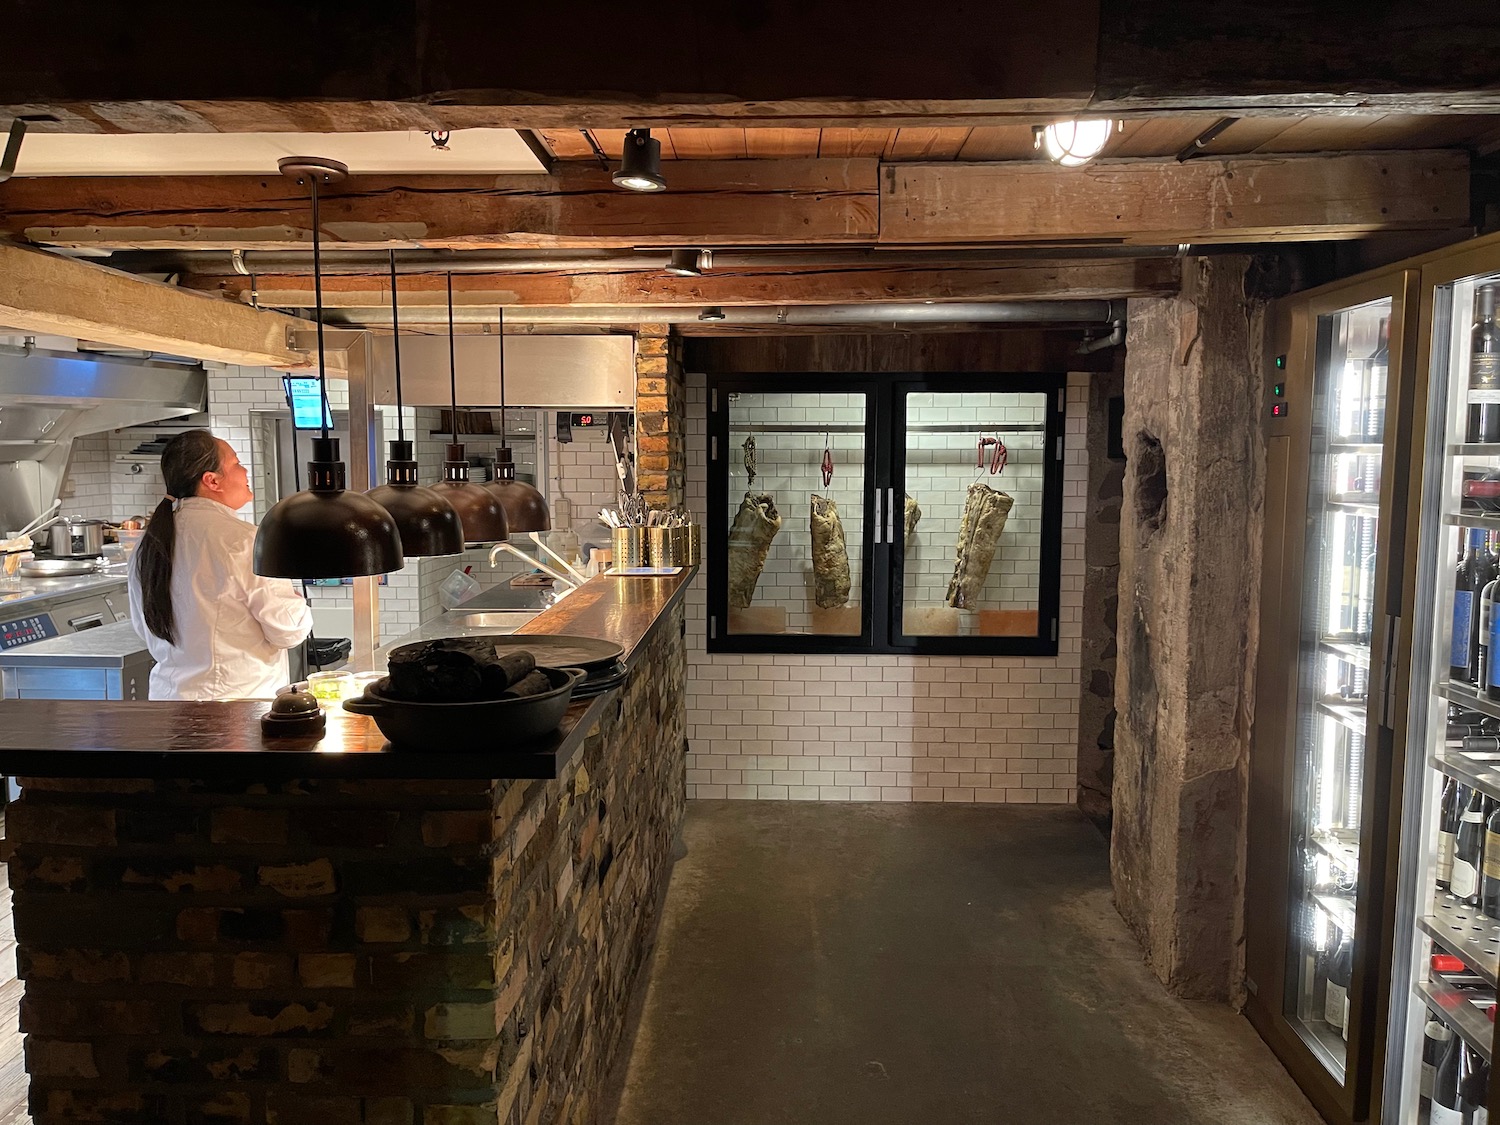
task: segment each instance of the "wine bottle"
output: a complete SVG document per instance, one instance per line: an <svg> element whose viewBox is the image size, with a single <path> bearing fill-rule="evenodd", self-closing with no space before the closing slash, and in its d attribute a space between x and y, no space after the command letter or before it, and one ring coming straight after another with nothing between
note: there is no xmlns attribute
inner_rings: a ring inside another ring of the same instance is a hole
<svg viewBox="0 0 1500 1125"><path fill-rule="evenodd" d="M1425 1102L1432 1098L1436 1070L1446 1051L1453 1036L1452 1030L1434 1015L1429 1013L1427 1022L1424 1028L1424 1039L1422 1057L1420 1088L1421 1099Z"/></svg>
<svg viewBox="0 0 1500 1125"><path fill-rule="evenodd" d="M1484 796L1478 789L1470 791L1468 802L1461 817L1455 844L1454 857L1450 880L1450 892L1469 905L1478 905L1485 829Z"/></svg>
<svg viewBox="0 0 1500 1125"><path fill-rule="evenodd" d="M1465 1065L1466 1073L1460 1081L1460 1094L1462 1110L1469 1125L1488 1125L1487 1098L1490 1073L1490 1067L1479 1053L1465 1044Z"/></svg>
<svg viewBox="0 0 1500 1125"><path fill-rule="evenodd" d="M1440 806L1439 833L1436 866L1436 884L1439 890L1446 890L1450 888L1456 840L1464 803L1461 793L1462 787L1456 778L1445 777Z"/></svg>
<svg viewBox="0 0 1500 1125"><path fill-rule="evenodd" d="M1478 598L1479 614L1478 626L1475 631L1476 657L1471 668L1473 682L1483 691L1489 680L1489 666L1491 657L1490 638L1493 625L1493 613L1497 584L1500 584L1500 578L1492 578L1482 589Z"/></svg>
<svg viewBox="0 0 1500 1125"><path fill-rule="evenodd" d="M1500 581L1489 585L1488 613L1489 627L1488 652L1492 655L1487 661L1486 678L1478 687L1488 699L1500 700L1500 658L1500 616Z"/></svg>
<svg viewBox="0 0 1500 1125"><path fill-rule="evenodd" d="M1487 284L1478 288L1475 297L1475 312L1471 330L1469 376L1467 440L1471 442L1500 442L1500 328L1496 322L1496 288Z"/></svg>
<svg viewBox="0 0 1500 1125"><path fill-rule="evenodd" d="M1493 918L1500 919L1500 806L1496 806L1488 818L1484 847L1484 855L1481 886L1481 907L1484 913Z"/></svg>
<svg viewBox="0 0 1500 1125"><path fill-rule="evenodd" d="M1349 935L1341 933L1339 942L1328 962L1327 981L1325 988L1324 1021L1327 1026L1348 1039L1349 989L1352 977L1353 957L1353 942Z"/></svg>
<svg viewBox="0 0 1500 1125"><path fill-rule="evenodd" d="M1467 540L1467 549L1456 570L1453 600L1449 679L1458 682L1469 682L1470 659L1474 630L1477 624L1477 596L1483 585L1480 579L1483 573L1483 531L1470 528Z"/></svg>
<svg viewBox="0 0 1500 1125"><path fill-rule="evenodd" d="M1430 1110L1429 1125L1469 1125L1463 1112L1462 1083L1467 1071L1462 1039L1453 1034L1434 1072Z"/></svg>
<svg viewBox="0 0 1500 1125"><path fill-rule="evenodd" d="M1487 682L1480 676L1481 648L1487 648L1487 631L1489 624L1486 608L1487 604L1485 595L1497 577L1496 556L1491 547L1489 533L1485 533L1481 539L1480 549L1474 564L1476 588L1473 606L1473 624L1469 639L1469 663L1466 678L1477 685Z"/></svg>

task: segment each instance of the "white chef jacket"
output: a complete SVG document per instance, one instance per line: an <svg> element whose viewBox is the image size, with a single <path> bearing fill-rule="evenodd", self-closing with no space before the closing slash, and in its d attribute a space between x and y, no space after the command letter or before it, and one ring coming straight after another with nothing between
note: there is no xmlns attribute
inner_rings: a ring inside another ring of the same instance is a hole
<svg viewBox="0 0 1500 1125"><path fill-rule="evenodd" d="M235 698L271 698L290 680L286 650L305 640L314 625L311 611L293 580L259 577L252 572L255 526L239 519L227 506L206 497L182 498L175 516L175 548L171 594L178 645L169 645L146 627L133 553L129 575L130 616L135 632L142 638L156 664L150 675L151 700L211 700Z"/></svg>

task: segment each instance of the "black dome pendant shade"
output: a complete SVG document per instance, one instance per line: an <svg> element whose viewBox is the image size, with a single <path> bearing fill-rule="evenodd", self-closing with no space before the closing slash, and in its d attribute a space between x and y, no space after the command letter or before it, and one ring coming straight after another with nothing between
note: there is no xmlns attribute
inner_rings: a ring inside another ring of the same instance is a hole
<svg viewBox="0 0 1500 1125"><path fill-rule="evenodd" d="M550 512L544 496L533 486L516 478L516 466L506 438L506 409L504 363L504 307L499 309L501 446L496 450L495 480L486 487L497 497L505 511L508 527L511 532L541 532L551 530Z"/></svg>
<svg viewBox="0 0 1500 1125"><path fill-rule="evenodd" d="M287 157L278 163L283 174L309 185L311 195L320 395L326 408L321 436L313 439L313 459L307 464L309 487L277 502L260 523L254 545L253 571L262 576L301 579L354 577L392 572L405 566L397 526L388 512L363 494L346 492L346 469L339 456L339 442L328 434L325 355L322 320L318 182L335 183L346 177L348 168L338 162L305 157Z"/></svg>
<svg viewBox="0 0 1500 1125"><path fill-rule="evenodd" d="M391 284L393 344L395 369L397 425L397 439L389 443L390 456L387 462L387 483L370 489L366 495L390 513L398 528L403 554L409 557L431 557L457 554L463 551L463 525L458 513L444 497L419 483L418 466L413 454L413 443L405 439L395 258L393 249L389 256Z"/></svg>
<svg viewBox="0 0 1500 1125"><path fill-rule="evenodd" d="M453 442L447 446L443 470L445 478L431 487L456 510L463 527L463 538L466 543L480 543L501 541L508 538L509 531L504 510L495 496L483 486L468 480L469 463L465 456L465 446L458 441L459 424L456 397L456 366L451 273L447 277L449 342L450 346L450 388L453 431Z"/></svg>
<svg viewBox="0 0 1500 1125"><path fill-rule="evenodd" d="M339 458L339 439L328 437L313 438L313 457L307 466L309 487L274 504L259 526L254 547L254 571L261 576L301 579L350 577L379 574L401 569L404 564L397 526L387 510L360 493L345 491L345 466Z"/></svg>

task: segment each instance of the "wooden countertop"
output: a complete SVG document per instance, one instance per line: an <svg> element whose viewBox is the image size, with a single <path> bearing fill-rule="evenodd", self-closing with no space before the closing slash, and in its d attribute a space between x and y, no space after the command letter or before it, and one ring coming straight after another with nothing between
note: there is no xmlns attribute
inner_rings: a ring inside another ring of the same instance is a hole
<svg viewBox="0 0 1500 1125"><path fill-rule="evenodd" d="M394 750L369 718L336 709L328 713L327 731L318 739L264 739L259 720L269 707L266 701L208 702L102 702L47 700L0 700L0 775L26 777L250 777L267 780L316 777L440 779L556 777L615 698L613 690L572 705L555 733L517 749L506 748L498 737L492 745L439 754ZM519 630L524 635L585 635L614 641L624 646L626 661L632 663L662 617L679 602L694 571L667 578L618 578L606 574L592 580Z"/></svg>

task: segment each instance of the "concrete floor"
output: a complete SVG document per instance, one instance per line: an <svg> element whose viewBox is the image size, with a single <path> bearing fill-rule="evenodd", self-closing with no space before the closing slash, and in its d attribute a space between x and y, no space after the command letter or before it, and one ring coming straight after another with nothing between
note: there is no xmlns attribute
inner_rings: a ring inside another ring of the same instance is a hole
<svg viewBox="0 0 1500 1125"><path fill-rule="evenodd" d="M1317 1115L1246 1022L1226 1008L1177 1002L1162 992L1111 904L1105 843L1075 810L1050 808L691 801L685 831L688 854L675 865L634 1042L616 1074L614 1125L950 1125L967 1122L1055 1125L1119 1122L1159 1125L1318 1125Z"/></svg>

